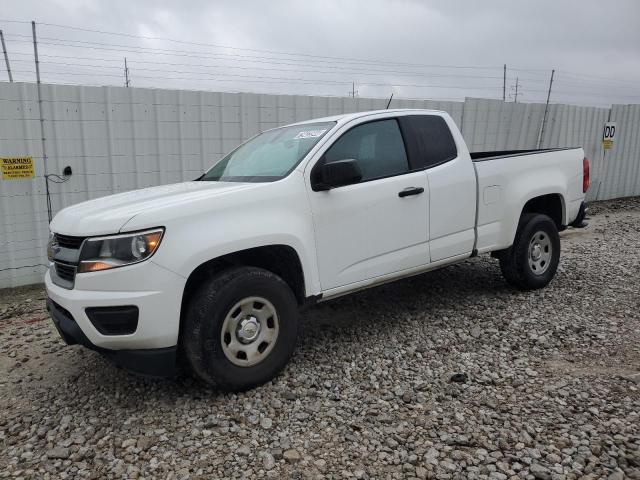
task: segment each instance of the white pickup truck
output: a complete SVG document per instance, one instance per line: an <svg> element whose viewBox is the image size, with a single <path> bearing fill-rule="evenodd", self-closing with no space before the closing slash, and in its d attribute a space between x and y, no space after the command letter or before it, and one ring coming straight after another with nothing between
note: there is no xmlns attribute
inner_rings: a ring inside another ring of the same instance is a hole
<svg viewBox="0 0 640 480"><path fill-rule="evenodd" d="M201 379L224 390L243 390L274 378L292 356L296 341L299 307L462 261L487 252L499 259L505 280L521 290L545 287L555 275L560 253L559 231L569 225L581 226L584 215L584 196L589 184L589 166L581 148L521 151L470 153L456 125L446 112L423 110L387 110L349 114L308 121L270 130L255 136L216 163L196 181L143 189L92 200L64 209L53 218L48 249L50 265L45 278L50 313L63 339L98 351L134 373L156 376L173 374L178 357Z"/></svg>

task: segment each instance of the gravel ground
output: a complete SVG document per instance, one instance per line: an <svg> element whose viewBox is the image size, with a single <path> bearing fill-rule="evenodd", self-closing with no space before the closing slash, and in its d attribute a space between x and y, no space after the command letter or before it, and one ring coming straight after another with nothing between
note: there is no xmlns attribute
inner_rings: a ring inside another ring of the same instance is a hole
<svg viewBox="0 0 640 480"><path fill-rule="evenodd" d="M115 368L95 353L62 344L45 313L41 286L0 292L0 478L45 478L479 478L502 479L640 478L640 198L593 204L591 225L585 230L563 232L563 253L557 277L547 289L523 294L508 287L502 279L496 261L484 256L458 265L314 307L304 312L300 348L285 372L276 381L244 394L220 394L185 376L171 381L142 380Z"/></svg>

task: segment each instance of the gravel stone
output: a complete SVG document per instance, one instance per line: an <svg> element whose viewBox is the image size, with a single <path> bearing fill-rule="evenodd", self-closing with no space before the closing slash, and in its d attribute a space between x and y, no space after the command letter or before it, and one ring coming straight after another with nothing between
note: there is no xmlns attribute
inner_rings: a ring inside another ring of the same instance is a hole
<svg viewBox="0 0 640 480"><path fill-rule="evenodd" d="M62 447L57 447L47 451L47 457L53 459L67 459L70 455L70 451L68 448Z"/></svg>
<svg viewBox="0 0 640 480"><path fill-rule="evenodd" d="M286 461L290 463L294 463L298 462L301 458L300 454L297 450L293 449L289 449L289 450L284 451L283 456Z"/></svg>
<svg viewBox="0 0 640 480"><path fill-rule="evenodd" d="M600 480L640 479L640 197L591 204L588 229L562 231L562 255L557 276L547 288L528 292L515 291L502 280L497 261L484 254L456 265L307 308L301 314L300 342L291 363L278 378L255 390L233 394L220 393L183 374L172 380L147 380L116 369L98 353L63 344L45 310L45 293L40 285L0 291L0 478L47 479L158 478L200 480L207 478L312 480L324 478L419 479ZM451 381L456 373L467 375L465 382Z"/></svg>
<svg viewBox="0 0 640 480"><path fill-rule="evenodd" d="M267 430L272 428L273 424L272 420L270 418L266 418L266 417L261 419L260 424L262 428L267 429Z"/></svg>
<svg viewBox="0 0 640 480"><path fill-rule="evenodd" d="M263 467L267 470L272 470L276 465L276 461L274 457L269 453L265 453L263 457Z"/></svg>
<svg viewBox="0 0 640 480"><path fill-rule="evenodd" d="M137 443L137 448L141 449L142 450L147 450L153 446L156 442L157 441L155 437L147 436L143 436L138 438Z"/></svg>
<svg viewBox="0 0 640 480"><path fill-rule="evenodd" d="M236 454L242 456L249 456L251 453L251 449L250 447L245 445L240 447L236 450Z"/></svg>

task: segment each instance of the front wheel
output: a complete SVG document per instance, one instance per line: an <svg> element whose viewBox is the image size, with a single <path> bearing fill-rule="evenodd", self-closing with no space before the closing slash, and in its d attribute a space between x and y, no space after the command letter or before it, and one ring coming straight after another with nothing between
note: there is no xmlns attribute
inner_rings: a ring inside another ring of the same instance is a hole
<svg viewBox="0 0 640 480"><path fill-rule="evenodd" d="M540 214L524 214L520 221L513 245L500 256L500 264L502 273L507 282L522 290L538 289L548 285L555 275L558 266L560 255L560 238L554 221L546 215Z"/></svg>
<svg viewBox="0 0 640 480"><path fill-rule="evenodd" d="M295 296L287 284L278 276L266 270L252 267L239 267L224 271L205 282L194 296L186 312L181 340L186 359L197 376L209 384L222 390L239 391L255 387L274 378L287 363L295 348L298 322L298 310Z"/></svg>

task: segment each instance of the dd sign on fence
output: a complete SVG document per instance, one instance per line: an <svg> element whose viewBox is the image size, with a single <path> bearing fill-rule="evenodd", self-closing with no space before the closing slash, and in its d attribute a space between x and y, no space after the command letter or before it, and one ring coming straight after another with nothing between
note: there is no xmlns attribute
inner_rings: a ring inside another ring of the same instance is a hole
<svg viewBox="0 0 640 480"><path fill-rule="evenodd" d="M0 158L1 167L3 180L10 180L29 179L34 178L35 174L32 157L14 157L12 158Z"/></svg>
<svg viewBox="0 0 640 480"><path fill-rule="evenodd" d="M606 122L604 126L603 133L603 149L606 150L610 149L613 145L615 136L616 128L616 122Z"/></svg>

